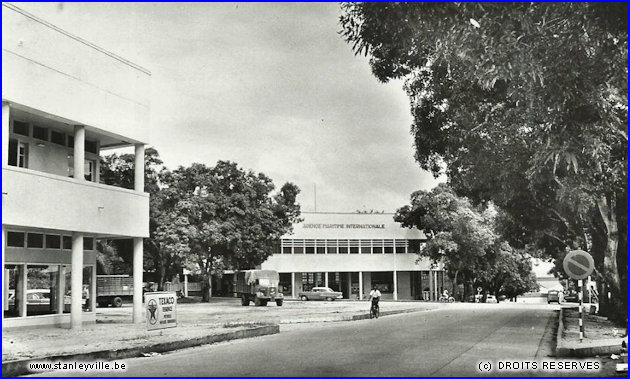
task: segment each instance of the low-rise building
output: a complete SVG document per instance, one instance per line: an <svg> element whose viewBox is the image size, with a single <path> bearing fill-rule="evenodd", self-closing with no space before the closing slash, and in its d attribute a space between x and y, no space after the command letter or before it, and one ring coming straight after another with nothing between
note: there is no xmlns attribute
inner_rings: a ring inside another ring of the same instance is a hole
<svg viewBox="0 0 630 379"><path fill-rule="evenodd" d="M368 296L372 286L377 285L384 299L405 300L437 300L440 294L445 288L445 277L442 265L433 265L428 258L420 258L418 254L426 242L426 237L421 230L400 227L399 223L395 222L391 213L351 213L305 212L301 215L304 221L293 226L293 233L283 236L278 250L261 265L262 269L278 270L285 295L297 298L302 290L306 291L314 287L328 287L343 293L345 299L362 299Z"/></svg>
<svg viewBox="0 0 630 379"><path fill-rule="evenodd" d="M139 322L143 319L142 298L142 243L149 233L149 195L144 192L144 148L149 136L148 102L150 73L145 69L62 29L10 3L2 3L2 261L4 269L2 290L3 327L43 325L70 325L78 328L85 322L95 322L96 239L128 238L134 240L134 321ZM99 155L104 149L135 145L135 189L127 189L99 184Z"/></svg>

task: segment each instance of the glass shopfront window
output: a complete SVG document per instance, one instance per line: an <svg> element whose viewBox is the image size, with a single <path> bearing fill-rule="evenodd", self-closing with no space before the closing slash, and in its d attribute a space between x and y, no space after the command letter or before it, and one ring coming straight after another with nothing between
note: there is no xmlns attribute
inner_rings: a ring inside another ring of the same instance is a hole
<svg viewBox="0 0 630 379"><path fill-rule="evenodd" d="M4 283L5 289L4 314L5 318L48 315L71 312L71 265L6 264L4 268ZM83 310L87 312L93 311L93 306L90 300L95 297L92 289L94 266L84 266L83 274L82 298Z"/></svg>
<svg viewBox="0 0 630 379"><path fill-rule="evenodd" d="M393 293L393 272L371 272L371 284L376 285L381 293Z"/></svg>
<svg viewBox="0 0 630 379"><path fill-rule="evenodd" d="M92 311L92 302L94 295L92 292L92 282L93 266L88 266L83 268L83 275L82 302L83 306L82 307L83 311L88 312Z"/></svg>
<svg viewBox="0 0 630 379"><path fill-rule="evenodd" d="M27 265L27 290L26 294L27 316L32 316L50 314L56 314L59 304L59 266L55 265L48 266L46 265Z"/></svg>
<svg viewBox="0 0 630 379"><path fill-rule="evenodd" d="M22 292L22 282L24 266L20 265L9 265L4 266L4 287L5 285L4 317L7 318L18 317L20 312L23 297Z"/></svg>

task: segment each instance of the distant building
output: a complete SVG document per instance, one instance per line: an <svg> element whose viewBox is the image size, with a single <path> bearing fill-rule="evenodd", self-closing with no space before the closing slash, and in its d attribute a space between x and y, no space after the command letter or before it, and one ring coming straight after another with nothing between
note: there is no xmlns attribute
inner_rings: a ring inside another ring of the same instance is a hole
<svg viewBox="0 0 630 379"><path fill-rule="evenodd" d="M148 103L150 72L91 43L69 33L9 3L2 3L2 201L3 327L46 325L68 325L79 328L84 322L95 322L96 238L128 238L134 240L134 273L135 278L134 321L142 321L142 240L149 235L149 196L144 191L144 148L149 136ZM125 189L99 184L99 154L106 148L136 146L135 189Z"/></svg>
<svg viewBox="0 0 630 379"><path fill-rule="evenodd" d="M344 298L349 299L366 298L374 284L379 288L385 299L406 300L415 299L436 300L445 287L445 276L442 267L433 266L427 257L419 260L418 254L426 242L426 237L421 230L404 228L393 220L393 214L377 213L317 213L303 212L304 221L295 225L293 234L284 235L277 251L262 264L261 268L275 270L280 273L281 284L284 288L286 296L297 297L300 291L319 286L326 286L343 293ZM450 285L446 285L446 289L451 289Z"/></svg>

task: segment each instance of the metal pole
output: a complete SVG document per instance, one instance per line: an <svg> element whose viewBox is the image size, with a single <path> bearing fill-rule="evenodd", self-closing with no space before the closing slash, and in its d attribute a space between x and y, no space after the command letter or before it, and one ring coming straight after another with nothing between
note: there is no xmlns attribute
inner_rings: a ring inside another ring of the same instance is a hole
<svg viewBox="0 0 630 379"><path fill-rule="evenodd" d="M583 280L579 279L581 280L578 280L578 288L579 310L579 335L580 343L583 342L584 331L583 316L583 301L582 303L583 297L582 289L583 285Z"/></svg>

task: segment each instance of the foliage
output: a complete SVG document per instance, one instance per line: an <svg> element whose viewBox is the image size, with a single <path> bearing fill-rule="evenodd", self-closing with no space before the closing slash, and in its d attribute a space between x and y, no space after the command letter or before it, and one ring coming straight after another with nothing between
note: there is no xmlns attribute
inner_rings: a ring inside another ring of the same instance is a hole
<svg viewBox="0 0 630 379"><path fill-rule="evenodd" d="M402 77L411 102L416 159L422 167L437 174L446 173L456 192L478 202L492 201L508 213L506 230L517 232L508 236L514 244L533 245L549 257L560 257L566 249L582 248L593 253L599 270L624 309L627 302L627 103L627 4L559 3L347 3L342 6L341 34L356 52L369 55L373 73L381 82Z"/></svg>
<svg viewBox="0 0 630 379"><path fill-rule="evenodd" d="M493 293L508 293L514 297L535 288L530 281L531 268L530 257L522 251L514 249L495 232L496 226L497 212L491 204L483 208L473 206L468 199L456 196L452 189L446 184L441 184L430 191L417 191L411 195L411 205L406 205L397 211L394 219L405 227L422 229L429 236L425 248L419 253L421 257L428 257L434 262L442 262L454 281L454 288L457 288L458 279L469 285L481 286Z"/></svg>
<svg viewBox="0 0 630 379"><path fill-rule="evenodd" d="M249 269L259 265L272 254L282 235L290 231L293 223L299 221L300 208L296 201L299 190L293 183L285 183L276 194L271 195L275 188L271 180L263 174L243 170L233 162L219 161L214 168L195 163L190 167L180 167L164 177L164 188L161 194L161 207L172 220L162 224L160 231L162 241L168 241L170 250L177 252L186 266L199 272L204 280L204 300L208 301L211 275L222 275L223 269Z"/></svg>

